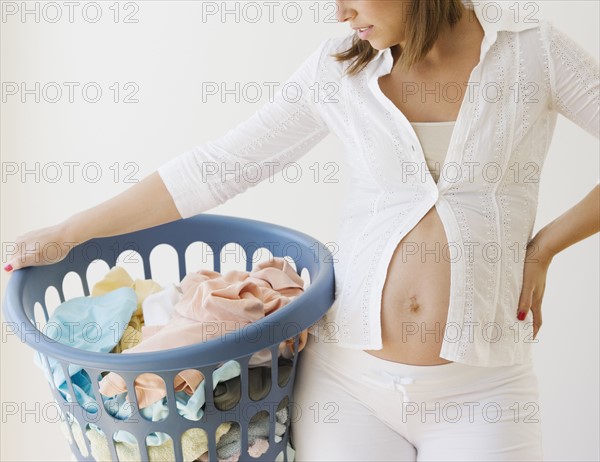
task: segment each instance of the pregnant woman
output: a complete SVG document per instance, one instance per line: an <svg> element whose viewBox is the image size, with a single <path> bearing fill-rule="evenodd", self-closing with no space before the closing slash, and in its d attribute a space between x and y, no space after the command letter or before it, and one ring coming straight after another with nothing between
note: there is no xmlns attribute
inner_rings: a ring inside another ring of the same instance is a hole
<svg viewBox="0 0 600 462"><path fill-rule="evenodd" d="M542 322L541 306L547 270L555 254L600 230L598 185L582 201L532 236L538 201L539 178L559 113L598 139L600 81L597 61L550 22L501 7L501 3L463 0L337 0L337 18L354 29L349 36L324 40L287 81L297 92L283 92L222 137L195 148L165 163L153 174L125 192L58 225L19 236L16 241L27 248L50 241L68 243L134 231L202 213L257 184L255 175L231 175L250 165L259 166L260 181L304 155L331 132L342 141L350 172L350 191L343 208L335 258L336 298L328 313L311 328L308 342L298 360L292 410L291 437L297 461L542 460L541 412L531 349ZM33 251L10 261L6 271L47 262Z"/></svg>

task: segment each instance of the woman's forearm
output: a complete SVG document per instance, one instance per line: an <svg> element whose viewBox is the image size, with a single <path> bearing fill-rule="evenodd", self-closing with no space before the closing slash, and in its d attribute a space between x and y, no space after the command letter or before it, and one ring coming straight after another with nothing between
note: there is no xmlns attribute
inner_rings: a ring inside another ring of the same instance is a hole
<svg viewBox="0 0 600 462"><path fill-rule="evenodd" d="M114 197L96 206L78 213L66 220L63 224L66 233L73 242L81 243L93 238L113 236L148 228L177 220L182 218L175 205L158 172L154 172L133 186Z"/></svg>
<svg viewBox="0 0 600 462"><path fill-rule="evenodd" d="M600 185L596 185L596 187L589 193L577 204L547 225L540 229L533 240L537 243L539 251L544 258L552 259L558 253L570 246L600 231Z"/></svg>

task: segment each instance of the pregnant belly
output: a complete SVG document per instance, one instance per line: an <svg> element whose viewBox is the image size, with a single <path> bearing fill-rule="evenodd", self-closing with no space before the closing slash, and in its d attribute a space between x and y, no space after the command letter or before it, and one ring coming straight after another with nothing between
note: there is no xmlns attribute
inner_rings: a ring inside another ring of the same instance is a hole
<svg viewBox="0 0 600 462"><path fill-rule="evenodd" d="M383 290L381 314L383 350L363 350L374 356L391 361L415 365L429 365L446 364L452 362L439 357L448 313L450 285L450 265L446 234L436 209L432 207L413 229L405 235L396 248L389 265Z"/></svg>

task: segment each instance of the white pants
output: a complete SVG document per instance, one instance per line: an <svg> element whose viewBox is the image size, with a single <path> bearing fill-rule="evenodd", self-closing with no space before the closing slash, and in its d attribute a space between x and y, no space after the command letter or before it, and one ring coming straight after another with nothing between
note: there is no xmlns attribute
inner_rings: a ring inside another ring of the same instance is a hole
<svg viewBox="0 0 600 462"><path fill-rule="evenodd" d="M291 441L296 453L295 462L320 461L516 461L542 460L541 412L539 404L538 382L531 363L496 367L479 367L456 362L441 365L423 366L409 365L381 359L361 350L342 348L332 343L319 341L309 334L307 346L299 354L291 410Z"/></svg>

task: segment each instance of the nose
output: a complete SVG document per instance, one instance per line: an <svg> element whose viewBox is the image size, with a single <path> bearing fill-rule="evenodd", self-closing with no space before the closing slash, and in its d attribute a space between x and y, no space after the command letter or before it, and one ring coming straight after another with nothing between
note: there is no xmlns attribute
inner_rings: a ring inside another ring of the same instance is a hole
<svg viewBox="0 0 600 462"><path fill-rule="evenodd" d="M336 0L336 19L340 22L344 22L348 20L351 16L350 12L351 10L350 9L346 7L345 2L344 0Z"/></svg>

